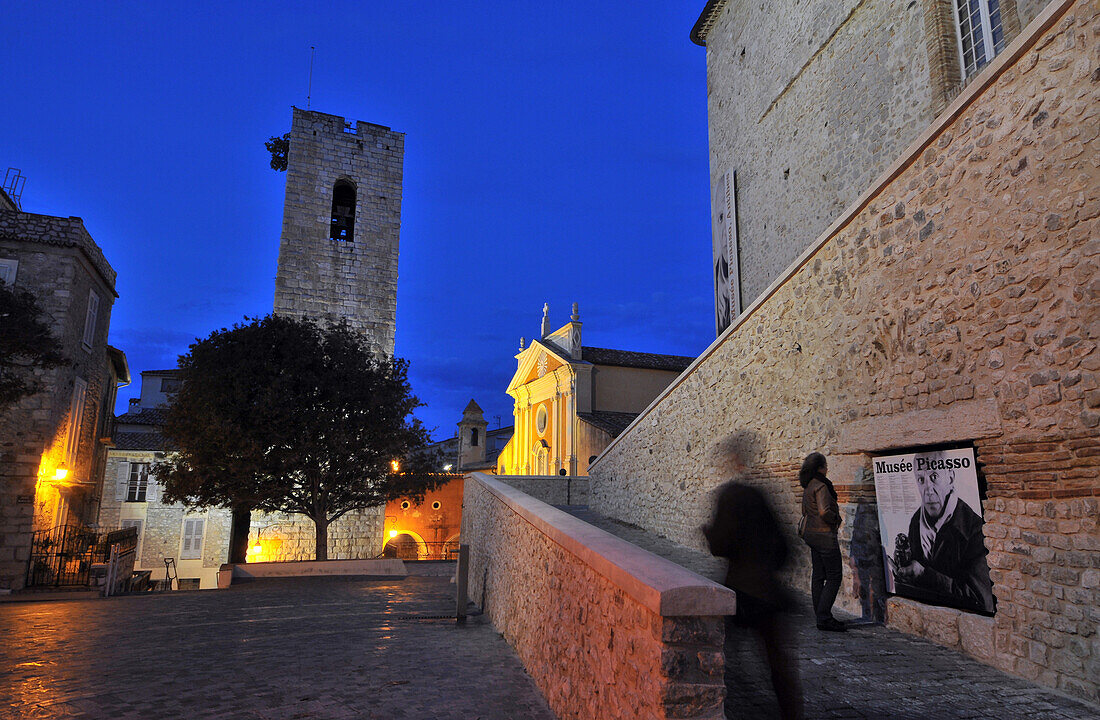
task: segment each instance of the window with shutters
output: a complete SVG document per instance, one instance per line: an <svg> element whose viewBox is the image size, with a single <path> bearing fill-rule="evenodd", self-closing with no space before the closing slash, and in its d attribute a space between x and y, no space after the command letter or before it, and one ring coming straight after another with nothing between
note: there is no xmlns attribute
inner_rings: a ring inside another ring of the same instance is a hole
<svg viewBox="0 0 1100 720"><path fill-rule="evenodd" d="M977 72L1004 49L1005 41L999 0L952 0L958 36L961 65L964 78L968 78Z"/></svg>
<svg viewBox="0 0 1100 720"><path fill-rule="evenodd" d="M80 434L83 418L87 387L87 382L80 378L75 378L70 411L66 452L67 464L72 468L76 463Z"/></svg>
<svg viewBox="0 0 1100 720"><path fill-rule="evenodd" d="M85 323L82 342L82 346L86 351L90 351L95 340L95 335L99 304L100 300L98 295L93 289L89 294Z"/></svg>
<svg viewBox="0 0 1100 720"><path fill-rule="evenodd" d="M183 522L183 533L180 558L184 560L201 558L204 524L204 519L200 518L185 518Z"/></svg>
<svg viewBox="0 0 1100 720"><path fill-rule="evenodd" d="M135 462L130 464L129 474L126 497L126 502L147 502L148 488L149 476L148 478L149 467L149 463L141 463Z"/></svg>

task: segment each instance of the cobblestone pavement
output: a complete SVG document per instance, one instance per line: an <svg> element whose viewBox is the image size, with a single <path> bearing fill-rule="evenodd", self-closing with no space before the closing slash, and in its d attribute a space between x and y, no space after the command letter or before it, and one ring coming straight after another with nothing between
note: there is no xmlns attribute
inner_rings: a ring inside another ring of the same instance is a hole
<svg viewBox="0 0 1100 720"><path fill-rule="evenodd" d="M790 627L800 671L807 718L887 718L903 720L963 718L1020 719L1071 719L1100 718L1100 709L1012 676L927 641L876 625L854 625L845 633L825 633L817 630L807 607L790 617ZM754 638L743 630L734 628L727 638L727 717L751 719L779 717L768 672ZM563 509L634 544L719 582L724 578L724 564L705 553L675 544L637 527L611 520L577 506Z"/></svg>
<svg viewBox="0 0 1100 720"><path fill-rule="evenodd" d="M453 588L447 576L385 580L335 577L267 580L233 586L229 589L90 600L0 603L0 720L32 718L238 718L250 720L327 719L553 720L553 715L508 645L483 617L472 617L464 627L439 616L454 612Z"/></svg>

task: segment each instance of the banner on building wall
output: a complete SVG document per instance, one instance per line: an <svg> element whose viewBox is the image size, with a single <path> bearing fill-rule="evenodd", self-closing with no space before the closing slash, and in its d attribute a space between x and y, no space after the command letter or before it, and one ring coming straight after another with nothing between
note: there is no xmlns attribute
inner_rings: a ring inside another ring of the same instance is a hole
<svg viewBox="0 0 1100 720"><path fill-rule="evenodd" d="M728 169L719 179L713 204L713 229L712 246L716 336L721 334L741 311L739 296L739 274L736 213L736 172Z"/></svg>
<svg viewBox="0 0 1100 720"><path fill-rule="evenodd" d="M877 457L872 460L888 592L924 602L992 614L995 608L985 546L975 458L972 447Z"/></svg>

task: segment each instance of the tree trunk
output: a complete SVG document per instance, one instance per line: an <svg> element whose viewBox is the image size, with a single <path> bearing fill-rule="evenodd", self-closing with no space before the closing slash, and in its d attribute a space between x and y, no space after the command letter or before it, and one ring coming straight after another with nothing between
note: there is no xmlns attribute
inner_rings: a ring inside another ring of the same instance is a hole
<svg viewBox="0 0 1100 720"><path fill-rule="evenodd" d="M251 506L247 504L233 505L232 512L232 520L228 559L228 563L246 563L251 515Z"/></svg>
<svg viewBox="0 0 1100 720"><path fill-rule="evenodd" d="M315 560L328 560L328 528L329 522L327 516L322 516L319 518L315 518L316 540L315 544L316 550Z"/></svg>

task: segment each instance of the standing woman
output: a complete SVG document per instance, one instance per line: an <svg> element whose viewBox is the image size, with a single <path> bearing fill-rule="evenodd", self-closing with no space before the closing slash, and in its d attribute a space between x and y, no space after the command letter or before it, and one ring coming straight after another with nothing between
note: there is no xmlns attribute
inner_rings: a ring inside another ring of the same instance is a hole
<svg viewBox="0 0 1100 720"><path fill-rule="evenodd" d="M841 585L842 563L838 540L838 529L841 523L836 491L826 475L827 461L821 453L813 452L806 457L799 472L799 481L803 488L802 511L804 521L803 538L810 548L812 561L811 591L818 630L827 631L845 631L845 625L832 616L832 607Z"/></svg>

